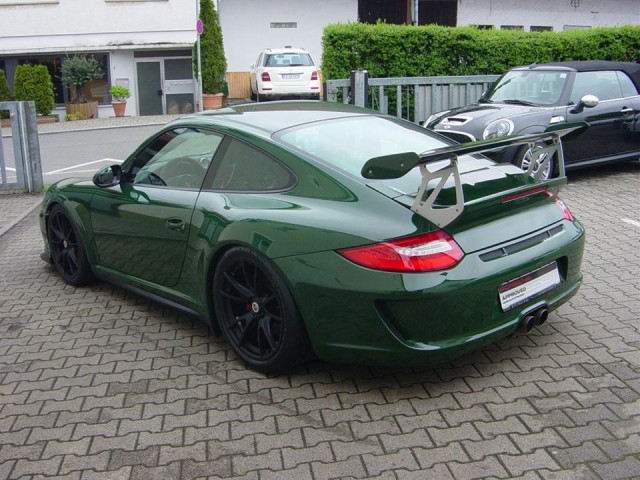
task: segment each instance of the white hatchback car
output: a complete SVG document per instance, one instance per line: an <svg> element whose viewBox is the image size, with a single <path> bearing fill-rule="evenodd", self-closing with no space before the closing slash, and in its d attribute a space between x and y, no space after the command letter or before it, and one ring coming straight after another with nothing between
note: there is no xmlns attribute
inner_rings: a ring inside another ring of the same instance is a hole
<svg viewBox="0 0 640 480"><path fill-rule="evenodd" d="M319 99L320 93L320 82L318 72L309 53L303 49L286 47L279 49L266 49L261 52L251 70L250 84L252 100L258 101L267 99L287 97L287 96L304 98Z"/></svg>

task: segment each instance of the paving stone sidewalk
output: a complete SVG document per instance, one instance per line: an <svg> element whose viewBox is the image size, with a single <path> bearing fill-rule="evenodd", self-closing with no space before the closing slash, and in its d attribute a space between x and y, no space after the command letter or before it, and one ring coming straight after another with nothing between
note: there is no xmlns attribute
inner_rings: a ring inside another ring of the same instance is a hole
<svg viewBox="0 0 640 480"><path fill-rule="evenodd" d="M246 369L224 342L191 318L106 283L78 289L67 285L38 258L42 248L36 210L0 237L0 479L108 480L113 479L241 479L248 480L403 479L640 479L640 234L638 212L640 163L633 162L574 174L562 197L587 228L583 287L575 297L530 334L519 334L439 368L368 368L314 362L285 377L265 376ZM4 199L0 195L0 211L5 212Z"/></svg>
<svg viewBox="0 0 640 480"><path fill-rule="evenodd" d="M38 194L20 194L4 193L0 195L0 237L4 234L41 204L42 199L42 195Z"/></svg>

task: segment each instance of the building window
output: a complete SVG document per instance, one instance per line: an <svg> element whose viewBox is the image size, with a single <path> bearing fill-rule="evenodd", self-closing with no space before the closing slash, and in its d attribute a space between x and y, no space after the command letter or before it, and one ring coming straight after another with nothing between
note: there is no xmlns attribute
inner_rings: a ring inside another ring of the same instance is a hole
<svg viewBox="0 0 640 480"><path fill-rule="evenodd" d="M494 25L475 25L476 28L480 30L492 30L495 28Z"/></svg>
<svg viewBox="0 0 640 480"><path fill-rule="evenodd" d="M501 30L524 30L524 27L521 25L501 25Z"/></svg>
<svg viewBox="0 0 640 480"><path fill-rule="evenodd" d="M531 32L538 32L553 31L553 27L549 26L531 26L530 29Z"/></svg>
<svg viewBox="0 0 640 480"><path fill-rule="evenodd" d="M270 28L297 28L297 22L271 22L270 24Z"/></svg>
<svg viewBox="0 0 640 480"><path fill-rule="evenodd" d="M59 3L59 0L0 0L0 5L17 5L38 4L42 4Z"/></svg>
<svg viewBox="0 0 640 480"><path fill-rule="evenodd" d="M570 25L564 25L563 28L564 31L573 30L587 30L591 28L590 26Z"/></svg>

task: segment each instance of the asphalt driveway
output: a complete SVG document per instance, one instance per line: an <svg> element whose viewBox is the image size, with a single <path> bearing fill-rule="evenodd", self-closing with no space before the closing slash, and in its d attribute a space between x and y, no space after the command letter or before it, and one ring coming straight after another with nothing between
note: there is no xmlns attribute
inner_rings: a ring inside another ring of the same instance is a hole
<svg viewBox="0 0 640 480"><path fill-rule="evenodd" d="M443 479L508 478L539 479L640 479L640 162L632 162L572 174L562 197L588 230L581 291L541 327L500 342L452 363L433 369L355 367L314 362L286 377L265 376L246 369L226 344L193 319L104 282L80 290L67 285L38 257L43 248L35 210L18 223L0 223L0 479L175 479L216 478L321 480L334 478L401 479ZM28 211L34 199L17 196L0 195L0 217L11 211Z"/></svg>

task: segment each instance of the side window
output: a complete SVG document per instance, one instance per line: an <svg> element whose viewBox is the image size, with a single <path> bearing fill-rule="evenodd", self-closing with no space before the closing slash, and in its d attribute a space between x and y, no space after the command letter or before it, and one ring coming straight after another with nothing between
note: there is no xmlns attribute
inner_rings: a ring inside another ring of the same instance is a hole
<svg viewBox="0 0 640 480"><path fill-rule="evenodd" d="M217 190L244 191L265 191L282 190L292 185L294 180L292 175L288 169L271 157L251 146L235 139L231 139L221 158L210 188Z"/></svg>
<svg viewBox="0 0 640 480"><path fill-rule="evenodd" d="M621 72L616 72L622 91L622 96L624 97L635 96L639 94L635 86L629 77L625 73Z"/></svg>
<svg viewBox="0 0 640 480"><path fill-rule="evenodd" d="M605 71L597 72L577 72L570 101L577 105L585 94L594 95L601 101L614 99L622 96L621 90L616 71Z"/></svg>
<svg viewBox="0 0 640 480"><path fill-rule="evenodd" d="M185 127L164 132L149 143L135 158L127 173L134 184L144 184L165 187L196 189L200 188L213 157L221 142L223 136L206 130Z"/></svg>

